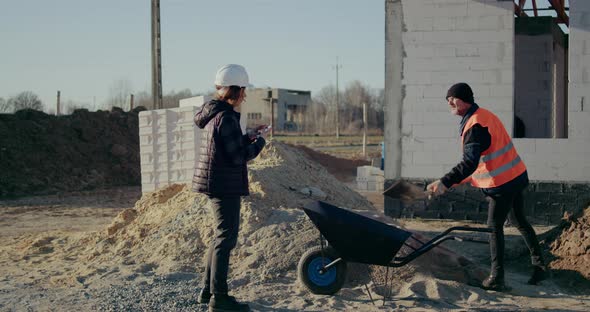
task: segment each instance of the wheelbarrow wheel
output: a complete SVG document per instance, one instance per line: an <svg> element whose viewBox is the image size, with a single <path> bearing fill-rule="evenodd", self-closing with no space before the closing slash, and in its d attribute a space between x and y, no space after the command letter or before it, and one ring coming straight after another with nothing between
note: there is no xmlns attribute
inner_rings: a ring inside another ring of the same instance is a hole
<svg viewBox="0 0 590 312"><path fill-rule="evenodd" d="M339 262L324 273L320 272L320 268L339 258L336 252L333 248L329 247L322 248L321 246L317 246L310 249L303 254L298 264L298 277L305 287L314 294L332 295L338 292L342 287L345 281L347 266L344 260Z"/></svg>

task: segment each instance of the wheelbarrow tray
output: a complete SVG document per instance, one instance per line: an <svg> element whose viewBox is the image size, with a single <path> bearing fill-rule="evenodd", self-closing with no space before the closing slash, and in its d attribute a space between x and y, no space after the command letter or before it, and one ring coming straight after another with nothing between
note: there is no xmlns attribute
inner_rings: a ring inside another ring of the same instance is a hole
<svg viewBox="0 0 590 312"><path fill-rule="evenodd" d="M343 260L361 263L379 265L385 265L389 264L408 238L412 235L412 233L351 211L321 201L317 201L308 204L303 207L304 211L328 242L338 253Z"/></svg>

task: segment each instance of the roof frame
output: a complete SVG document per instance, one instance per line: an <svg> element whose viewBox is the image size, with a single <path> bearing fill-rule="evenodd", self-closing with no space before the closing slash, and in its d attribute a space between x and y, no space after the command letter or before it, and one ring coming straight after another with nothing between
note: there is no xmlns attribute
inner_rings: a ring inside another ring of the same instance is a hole
<svg viewBox="0 0 590 312"><path fill-rule="evenodd" d="M570 9L565 7L565 0L547 0L551 6L545 9L538 8L536 0L531 0L533 8L532 10L535 17L539 17L538 12L540 10L553 10L557 13L556 22L558 23L562 23L569 27L569 17L566 11ZM525 12L531 9L525 9L525 6L528 0L515 0L514 7L514 14L521 17L529 15Z"/></svg>

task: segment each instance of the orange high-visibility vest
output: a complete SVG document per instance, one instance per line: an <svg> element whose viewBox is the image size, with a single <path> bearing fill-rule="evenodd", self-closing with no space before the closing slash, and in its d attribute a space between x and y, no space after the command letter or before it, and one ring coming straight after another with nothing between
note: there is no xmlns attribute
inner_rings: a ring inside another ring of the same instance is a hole
<svg viewBox="0 0 590 312"><path fill-rule="evenodd" d="M475 112L467 121L461 134L463 145L464 141L463 134L475 124L479 124L484 127L487 127L491 137L491 142L489 148L482 152L479 163L476 170L471 176L471 184L476 187L481 188L490 188L502 185L514 179L526 171L525 165L518 154L514 146L510 137L498 117L489 111L480 107Z"/></svg>

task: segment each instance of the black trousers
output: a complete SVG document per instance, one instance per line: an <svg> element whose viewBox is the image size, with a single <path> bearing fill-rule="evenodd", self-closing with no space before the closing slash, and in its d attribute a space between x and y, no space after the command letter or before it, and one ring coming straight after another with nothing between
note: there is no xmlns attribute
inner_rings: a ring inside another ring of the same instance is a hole
<svg viewBox="0 0 590 312"><path fill-rule="evenodd" d="M215 233L205 258L205 270L202 282L202 287L204 290L214 294L228 294L228 289L227 280L229 265L230 252L236 246L239 228L240 216L240 197L216 197L210 196L210 209L214 218Z"/></svg>
<svg viewBox="0 0 590 312"><path fill-rule="evenodd" d="M493 194L486 194L489 198L488 225L493 231L490 235L491 269L490 275L500 277L504 277L504 252L505 248L504 237L504 224L508 216L511 223L514 224L523 237L531 256L531 261L534 266L543 266L543 259L537 237L535 231L525 218L522 190L516 192Z"/></svg>

